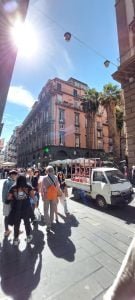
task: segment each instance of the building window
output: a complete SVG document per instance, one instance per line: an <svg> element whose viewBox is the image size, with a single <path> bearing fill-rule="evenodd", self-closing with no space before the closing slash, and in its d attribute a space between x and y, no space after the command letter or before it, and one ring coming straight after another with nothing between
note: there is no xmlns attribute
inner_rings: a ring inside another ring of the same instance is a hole
<svg viewBox="0 0 135 300"><path fill-rule="evenodd" d="M97 133L97 137L100 138L102 138L102 131L98 131Z"/></svg>
<svg viewBox="0 0 135 300"><path fill-rule="evenodd" d="M66 112L62 109L60 109L59 112L59 122L64 122L64 112Z"/></svg>
<svg viewBox="0 0 135 300"><path fill-rule="evenodd" d="M76 108L80 108L80 103L78 101L74 101L74 107Z"/></svg>
<svg viewBox="0 0 135 300"><path fill-rule="evenodd" d="M46 113L47 112L43 111L43 123L45 121L46 117Z"/></svg>
<svg viewBox="0 0 135 300"><path fill-rule="evenodd" d="M59 134L59 143L62 147L65 143L65 133L60 131Z"/></svg>
<svg viewBox="0 0 135 300"><path fill-rule="evenodd" d="M77 97L77 90L75 89L73 89L73 96L76 97Z"/></svg>
<svg viewBox="0 0 135 300"><path fill-rule="evenodd" d="M101 122L97 122L97 129L100 130L102 129L102 125Z"/></svg>
<svg viewBox="0 0 135 300"><path fill-rule="evenodd" d="M109 138L109 144L111 147L113 143L113 139L111 138Z"/></svg>
<svg viewBox="0 0 135 300"><path fill-rule="evenodd" d="M80 147L80 135L75 135L75 147Z"/></svg>
<svg viewBox="0 0 135 300"><path fill-rule="evenodd" d="M103 149L103 142L102 141L98 141L98 149Z"/></svg>
<svg viewBox="0 0 135 300"><path fill-rule="evenodd" d="M59 124L59 129L62 130L66 129L65 128L65 125L62 123Z"/></svg>
<svg viewBox="0 0 135 300"><path fill-rule="evenodd" d="M62 103L63 102L63 98L62 95L58 94L57 95L57 99L58 103Z"/></svg>
<svg viewBox="0 0 135 300"><path fill-rule="evenodd" d="M113 152L113 146L111 146L113 145L109 146L109 152Z"/></svg>
<svg viewBox="0 0 135 300"><path fill-rule="evenodd" d="M45 145L48 145L48 134L46 132L45 137Z"/></svg>
<svg viewBox="0 0 135 300"><path fill-rule="evenodd" d="M80 130L78 126L75 126L75 132L78 133L80 132Z"/></svg>
<svg viewBox="0 0 135 300"><path fill-rule="evenodd" d="M57 83L57 90L60 91L61 91L61 84L59 83Z"/></svg>
<svg viewBox="0 0 135 300"><path fill-rule="evenodd" d="M79 126L79 113L75 113L75 126Z"/></svg>
<svg viewBox="0 0 135 300"><path fill-rule="evenodd" d="M45 122L48 122L48 109L45 113Z"/></svg>

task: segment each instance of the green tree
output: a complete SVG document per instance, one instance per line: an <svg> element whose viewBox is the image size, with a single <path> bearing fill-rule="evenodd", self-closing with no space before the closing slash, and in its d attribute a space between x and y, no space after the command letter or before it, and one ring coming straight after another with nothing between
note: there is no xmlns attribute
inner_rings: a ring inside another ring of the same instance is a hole
<svg viewBox="0 0 135 300"><path fill-rule="evenodd" d="M120 159L122 159L122 132L124 121L124 113L121 107L117 105L116 108L116 124L119 135L120 147Z"/></svg>
<svg viewBox="0 0 135 300"><path fill-rule="evenodd" d="M95 88L91 88L93 89L89 89L86 91L84 99L83 99L81 104L82 104L83 111L85 112L87 122L86 133L86 145L88 149L93 149L95 146L95 133L94 128L95 120L95 116L99 106L99 94L96 90Z"/></svg>
<svg viewBox="0 0 135 300"><path fill-rule="evenodd" d="M114 152L118 157L119 155L119 146L117 140L116 115L116 105L120 105L121 103L121 92L120 88L116 85L111 84L113 83L107 83L103 88L103 90L101 94L100 95L100 102L105 108L107 112L108 123L109 133L109 137L112 138L113 142L113 148Z"/></svg>

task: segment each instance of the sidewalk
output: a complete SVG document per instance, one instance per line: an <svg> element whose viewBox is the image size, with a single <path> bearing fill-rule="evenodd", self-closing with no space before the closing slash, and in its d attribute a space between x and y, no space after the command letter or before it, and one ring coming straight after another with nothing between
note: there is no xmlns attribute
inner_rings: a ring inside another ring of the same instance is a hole
<svg viewBox="0 0 135 300"><path fill-rule="evenodd" d="M102 299L105 290L110 286L118 271L127 249L133 236L133 228L130 228L114 217L101 212L78 203L70 199L68 205L72 215L67 218L64 217L62 207L60 210L62 214L59 218L61 223L55 224L53 230L50 234L46 234L45 226L41 223L38 230L33 231L33 241L31 246L26 247L25 237L25 233L20 236L21 242L18 249L12 245L12 234L9 240L3 240L3 233L2 216L0 221L2 230L0 234L1 245L0 250L1 254L0 259L0 271L1 281L0 300L12 299L19 300L26 300L30 299L35 300L39 299L50 300L67 300L71 299L76 300L88 300L93 299L97 300Z"/></svg>

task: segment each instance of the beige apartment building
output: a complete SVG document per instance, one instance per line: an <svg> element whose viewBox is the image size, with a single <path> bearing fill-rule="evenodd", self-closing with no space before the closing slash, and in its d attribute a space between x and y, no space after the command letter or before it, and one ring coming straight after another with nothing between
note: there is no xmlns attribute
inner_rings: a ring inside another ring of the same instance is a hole
<svg viewBox="0 0 135 300"><path fill-rule="evenodd" d="M113 74L113 78L120 82L124 91L125 105L125 118L127 130L128 152L128 157L129 167L135 164L135 0L116 0L115 2L117 22L118 34L119 45L120 57L120 65L117 71Z"/></svg>
<svg viewBox="0 0 135 300"><path fill-rule="evenodd" d="M107 111L101 106L99 107L94 126L94 149L87 149L86 144L87 139L86 132L87 121L84 113L82 109L81 102L84 97L85 92L88 88L88 85L73 78L66 81L56 78L52 79L54 80L49 80L40 93L38 100L34 105L31 111L24 121L19 131L18 146L18 165L24 167L31 165L43 166L47 165L49 161L53 160L80 157L101 157L105 158L108 154L112 153L113 149L112 140L108 133Z"/></svg>

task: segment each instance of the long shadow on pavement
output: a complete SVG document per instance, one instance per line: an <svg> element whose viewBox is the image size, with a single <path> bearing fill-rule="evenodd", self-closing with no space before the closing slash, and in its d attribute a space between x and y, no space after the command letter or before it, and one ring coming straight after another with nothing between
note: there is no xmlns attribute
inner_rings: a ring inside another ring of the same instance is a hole
<svg viewBox="0 0 135 300"><path fill-rule="evenodd" d="M90 200L91 199L87 197L83 197L79 200L76 200L75 197L72 196L70 199L76 201L74 202L79 202L81 204L85 205L94 209L97 210L101 211L107 214L115 217L125 221L127 225L128 224L135 224L135 207L130 205L123 206L119 207L118 206L112 207L114 206L109 205L107 209L102 209L98 207L94 204L94 201Z"/></svg>
<svg viewBox="0 0 135 300"><path fill-rule="evenodd" d="M76 218L72 215L67 219L63 216L64 215L59 214L64 220L66 223L57 223L53 225L53 231L52 231L48 233L47 242L49 247L54 255L59 258L62 258L70 262L74 261L76 249L74 244L73 243L69 238L70 235L71 237L71 227L76 227L80 224L79 223Z"/></svg>
<svg viewBox="0 0 135 300"><path fill-rule="evenodd" d="M33 241L31 245L26 246L26 248L22 251L19 250L18 247L12 245L8 239L4 239L0 251L0 270L1 284L1 288L5 294L11 297L15 300L29 300L31 293L37 286L40 280L40 276L42 265L42 252L44 248L44 236L41 231L37 230L37 231L33 233Z"/></svg>

